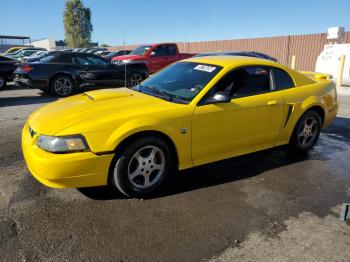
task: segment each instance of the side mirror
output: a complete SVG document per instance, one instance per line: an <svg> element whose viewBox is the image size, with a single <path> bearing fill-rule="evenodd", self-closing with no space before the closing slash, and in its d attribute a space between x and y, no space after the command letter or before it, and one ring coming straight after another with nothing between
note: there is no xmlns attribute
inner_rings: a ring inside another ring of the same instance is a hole
<svg viewBox="0 0 350 262"><path fill-rule="evenodd" d="M203 101L203 104L212 104L223 103L227 103L231 101L231 97L225 92L220 91L214 94L214 95L207 98Z"/></svg>

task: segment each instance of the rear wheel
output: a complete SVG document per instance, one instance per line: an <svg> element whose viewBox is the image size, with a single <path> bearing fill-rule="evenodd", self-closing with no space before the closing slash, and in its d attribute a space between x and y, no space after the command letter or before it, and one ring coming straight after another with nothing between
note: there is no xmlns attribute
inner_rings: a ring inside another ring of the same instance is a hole
<svg viewBox="0 0 350 262"><path fill-rule="evenodd" d="M294 151L300 151L305 152L313 148L317 141L319 137L322 123L320 115L316 112L311 110L307 112L300 118L295 127L292 136L290 143L291 146Z"/></svg>
<svg viewBox="0 0 350 262"><path fill-rule="evenodd" d="M62 75L63 76L59 76L55 77L51 82L50 87L51 94L52 93L57 96L61 97L65 97L70 96L73 92L73 82L70 77Z"/></svg>
<svg viewBox="0 0 350 262"><path fill-rule="evenodd" d="M142 138L133 142L120 154L116 156L111 166L110 177L110 181L119 191L128 196L133 197L146 197L157 191L175 169L173 153L167 143L161 138L151 136L149 137Z"/></svg>
<svg viewBox="0 0 350 262"><path fill-rule="evenodd" d="M6 87L7 83L6 78L2 75L0 75L0 90Z"/></svg>
<svg viewBox="0 0 350 262"><path fill-rule="evenodd" d="M136 86L141 83L144 79L142 75L141 74L137 72L134 72L130 74L128 81L128 87L132 87Z"/></svg>

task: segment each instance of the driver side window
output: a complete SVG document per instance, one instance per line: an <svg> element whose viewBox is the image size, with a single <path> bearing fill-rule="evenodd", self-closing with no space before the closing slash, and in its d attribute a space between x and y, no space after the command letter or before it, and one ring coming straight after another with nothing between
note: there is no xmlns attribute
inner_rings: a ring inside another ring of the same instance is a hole
<svg viewBox="0 0 350 262"><path fill-rule="evenodd" d="M223 77L210 92L212 96L219 91L227 93L230 97L235 98L255 95L272 91L271 90L270 74L269 70L263 67L241 67L243 68L236 69L230 72Z"/></svg>

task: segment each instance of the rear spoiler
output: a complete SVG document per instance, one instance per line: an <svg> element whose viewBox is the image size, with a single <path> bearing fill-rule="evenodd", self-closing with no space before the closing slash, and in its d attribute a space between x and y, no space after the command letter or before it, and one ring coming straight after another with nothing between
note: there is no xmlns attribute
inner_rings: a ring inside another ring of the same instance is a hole
<svg viewBox="0 0 350 262"><path fill-rule="evenodd" d="M329 80L333 79L333 76L330 74L320 73L304 71L299 72L302 73L302 74L311 78L313 78L317 80Z"/></svg>

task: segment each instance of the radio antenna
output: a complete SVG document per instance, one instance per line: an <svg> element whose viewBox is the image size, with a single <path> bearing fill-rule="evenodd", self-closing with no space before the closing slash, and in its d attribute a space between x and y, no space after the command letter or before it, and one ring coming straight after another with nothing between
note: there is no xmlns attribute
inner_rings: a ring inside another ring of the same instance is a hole
<svg viewBox="0 0 350 262"><path fill-rule="evenodd" d="M126 66L127 63L124 63L124 68L125 66L124 70L125 74L124 75L124 81L125 79L124 84L126 88L127 86L127 82L125 81L127 81L126 77L127 79ZM124 50L126 50L126 45L124 40Z"/></svg>
<svg viewBox="0 0 350 262"><path fill-rule="evenodd" d="M126 67L127 63L124 63L124 87L127 87L127 76ZM124 38L123 45L123 55L125 55L126 45L126 40L125 42L126 34L125 29L124 31L124 35L123 33Z"/></svg>

